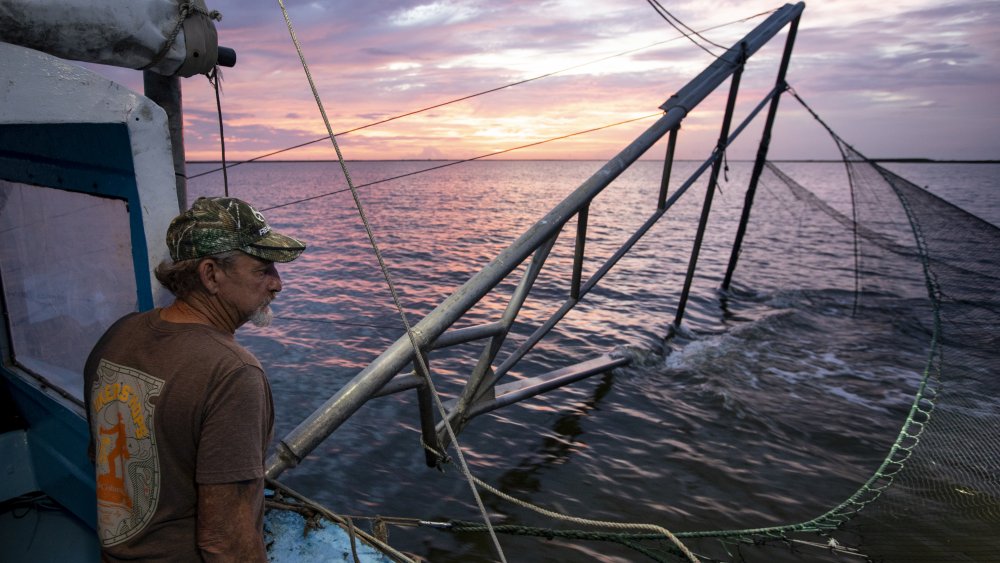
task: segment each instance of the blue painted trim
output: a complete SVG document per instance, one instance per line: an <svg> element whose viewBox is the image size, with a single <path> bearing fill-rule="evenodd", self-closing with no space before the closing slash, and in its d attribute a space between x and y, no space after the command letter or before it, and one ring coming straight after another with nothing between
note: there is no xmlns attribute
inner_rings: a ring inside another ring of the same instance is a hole
<svg viewBox="0 0 1000 563"><path fill-rule="evenodd" d="M89 441L89 430L81 408L75 405L69 405L45 390L38 381L19 376L5 366L2 370L4 380L21 414L27 423L28 444L36 481L40 489L72 512L89 526L96 529L96 487L93 467L87 455L87 448Z"/></svg>
<svg viewBox="0 0 1000 563"><path fill-rule="evenodd" d="M9 124L0 126L0 177L11 181L125 200L129 210L130 234L137 295L136 302L139 311L153 308L153 299L142 209L135 177L129 133L125 123L72 123L67 124Z"/></svg>
<svg viewBox="0 0 1000 563"><path fill-rule="evenodd" d="M135 176L129 132L125 124L77 123L73 124L0 124L0 178L10 181L124 200L129 213L133 266L136 283L136 304L139 311L153 308L153 300L142 208ZM27 422L28 443L39 487L91 527L96 529L96 489L93 467L87 455L89 431L82 408L55 393L42 382L2 365L0 380L10 391L18 410Z"/></svg>
<svg viewBox="0 0 1000 563"><path fill-rule="evenodd" d="M34 466L30 461L30 453L27 430L21 429L7 431L0 435L0 452L4 452L5 470L4 479L0 479L0 503L27 493L39 490L39 486L35 477Z"/></svg>

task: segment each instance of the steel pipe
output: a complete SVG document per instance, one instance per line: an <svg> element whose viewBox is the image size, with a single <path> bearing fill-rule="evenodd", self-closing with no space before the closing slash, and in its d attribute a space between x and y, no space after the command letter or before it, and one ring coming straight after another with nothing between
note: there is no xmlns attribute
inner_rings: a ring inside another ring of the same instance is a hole
<svg viewBox="0 0 1000 563"><path fill-rule="evenodd" d="M568 221L669 131L678 127L685 116L740 66L738 43L664 103L664 115L530 228L483 269L459 288L413 328L414 341L419 348L425 349L538 248L557 234ZM413 345L406 335L399 339L277 444L277 452L267 460L266 475L275 479L286 469L297 464L386 384L401 369L413 359ZM746 57L750 56L780 31L783 26L801 14L805 4L800 3L793 5L787 4L775 12L744 38Z"/></svg>

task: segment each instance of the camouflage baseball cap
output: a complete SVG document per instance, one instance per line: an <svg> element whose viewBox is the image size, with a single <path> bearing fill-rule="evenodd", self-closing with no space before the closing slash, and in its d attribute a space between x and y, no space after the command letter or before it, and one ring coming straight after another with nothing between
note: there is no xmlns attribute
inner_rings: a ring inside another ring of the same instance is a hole
<svg viewBox="0 0 1000 563"><path fill-rule="evenodd" d="M174 219L168 228L166 238L171 258L174 262L199 258L228 251L239 250L256 257L273 262L289 262L298 257L307 247L303 242L273 231L260 212L244 201L234 198L211 198L201 197L195 201L191 208Z"/></svg>

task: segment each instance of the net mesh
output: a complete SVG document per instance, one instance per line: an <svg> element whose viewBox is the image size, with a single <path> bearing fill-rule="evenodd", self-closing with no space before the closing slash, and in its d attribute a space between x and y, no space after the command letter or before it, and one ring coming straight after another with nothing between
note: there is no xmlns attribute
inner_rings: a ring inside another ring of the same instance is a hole
<svg viewBox="0 0 1000 563"><path fill-rule="evenodd" d="M827 127L843 156L843 164L831 164L810 181L801 183L770 162L764 167L735 278L741 281L726 299L751 301L766 299L771 309L815 310L837 320L821 326L854 333L829 335L857 348L852 368L878 379L876 387L894 406L876 415L863 409L849 415L825 405L809 405L810 413L848 429L851 437L871 426L872 439L843 448L852 452L867 448L871 455L836 477L842 482L849 473L848 485L803 518L763 527L677 531L680 527L669 526L683 544L705 561L1000 561L1000 439L1000 398L997 375L1000 370L1000 285L996 252L1000 245L1000 229L938 197L862 155ZM628 547L644 559L673 562L684 557L660 534L589 531L497 525L496 532L556 539L611 542ZM829 174L835 169L851 189L833 191ZM452 521L454 531L484 531L481 524ZM813 480L817 489L831 486L831 476L818 471ZM823 436L830 443L849 440L833 430ZM775 388L774 393L795 393L794 389ZM836 460L837 468L852 461Z"/></svg>
<svg viewBox="0 0 1000 563"><path fill-rule="evenodd" d="M909 561L986 561L1000 557L1000 511L997 430L1000 419L996 375L1000 366L998 330L1000 319L995 251L1000 245L999 229L933 195L893 173L869 162L842 142L856 185L862 185L858 205L860 222L896 232L910 230L929 297L932 327L925 378L914 414L907 421L903 436L913 447L898 463L892 486L886 489L880 501L860 512L850 528L862 535L860 543L866 553L882 558L903 552ZM892 195L898 196L900 212L894 216L871 217L882 207L871 202Z"/></svg>
<svg viewBox="0 0 1000 563"><path fill-rule="evenodd" d="M1000 425L997 373L1000 369L1000 302L995 252L1000 246L1000 230L864 157L830 131L842 152L845 166L836 165L851 190L815 193L769 162L760 180L749 229L737 271L744 297L783 300L795 307L831 308L830 317L848 317L851 322L834 325L858 333L849 341L879 349L866 356L872 364L856 366L884 378L879 384L900 406L877 419L839 420L839 424L882 426L885 438L872 438L872 469L856 467L856 490L817 508L815 517L767 527L673 532L703 561L993 561L1000 557L1000 480L997 429ZM500 526L498 532L542 537L612 542L629 547L644 560L676 561L684 558L662 535ZM815 178L818 190L829 189L832 164ZM828 486L823 474L815 476L816 488ZM836 417L819 406L817 417ZM478 524L467 524L461 530L479 530ZM897 354L885 356L886 349L899 349Z"/></svg>
<svg viewBox="0 0 1000 563"><path fill-rule="evenodd" d="M771 163L766 166L746 248L754 249L741 256L741 275L755 288L783 282L769 279L768 272L798 271L803 281L800 288L839 288L851 297L853 313L858 319L876 311L894 325L892 338L901 339L900 347L922 351L923 355L910 353L919 380L912 383L913 394L897 435L880 466L855 493L830 510L808 521L764 528L678 533L683 540L709 559L744 559L747 554L733 545L811 545L810 558L823 557L822 547L832 560L907 561L990 561L1000 558L1000 478L997 430L1000 426L1000 404L996 374L1000 371L1000 304L996 252L1000 245L1000 230L866 158L830 131L843 155L850 186L849 199L815 195ZM816 256L816 252L841 253L854 259L838 270ZM818 235L828 241L825 249L795 247L795 240L814 240ZM798 236L779 236L792 217L797 218ZM714 550L708 538L726 547Z"/></svg>

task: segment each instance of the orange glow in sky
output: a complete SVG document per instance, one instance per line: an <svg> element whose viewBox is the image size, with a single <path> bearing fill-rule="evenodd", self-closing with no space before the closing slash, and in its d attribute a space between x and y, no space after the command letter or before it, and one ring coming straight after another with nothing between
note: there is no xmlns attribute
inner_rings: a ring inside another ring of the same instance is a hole
<svg viewBox="0 0 1000 563"><path fill-rule="evenodd" d="M642 0L523 2L490 1L334 2L287 0L288 9L333 128L338 133L407 112L564 69L557 75L337 137L347 159L452 159L469 158L648 115L712 61L712 56L685 39ZM1000 11L981 2L964 1L945 5L927 0L889 1L846 0L807 3L788 75L789 84L843 137L871 157L1000 159L1000 119L993 98L1000 88L998 29ZM207 1L225 17L217 26L220 44L236 49L238 65L224 71L222 105L228 159L241 161L322 137L326 131L276 2ZM751 1L714 2L710 11L696 1L663 4L676 16L714 42L728 47L765 19L765 15L744 19L780 7L778 3ZM505 154L497 158L554 159L608 159L654 121L646 120ZM772 158L831 158L836 151L824 132L791 97L783 98L771 151ZM202 76L183 81L188 160L219 160L220 151L214 92ZM726 85L684 121L678 148L679 158L703 158L716 142ZM772 87L785 37L784 31L753 58L745 71L737 121ZM333 159L336 155L328 141L279 154L276 159ZM730 158L750 158L756 153L757 132L730 150ZM134 88L140 78L126 78Z"/></svg>

